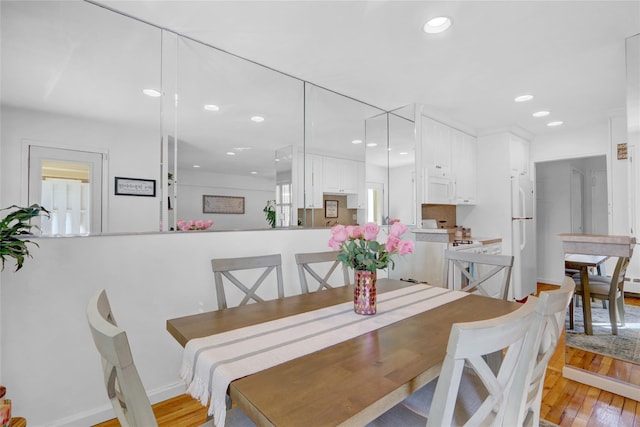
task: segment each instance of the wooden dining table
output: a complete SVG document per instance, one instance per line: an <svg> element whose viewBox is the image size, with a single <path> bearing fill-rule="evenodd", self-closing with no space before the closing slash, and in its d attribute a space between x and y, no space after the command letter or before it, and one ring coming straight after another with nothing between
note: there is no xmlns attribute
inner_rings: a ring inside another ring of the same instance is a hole
<svg viewBox="0 0 640 427"><path fill-rule="evenodd" d="M233 381L229 387L230 398L259 426L316 426L365 425L438 376L442 365L452 324L486 319L500 316L516 310L521 304L475 295L469 295L354 338ZM184 347L190 339L199 338L343 303L353 299L353 286L345 286L322 291L221 310L203 313L167 320L167 330ZM414 284L396 280L378 279L377 290L379 294Z"/></svg>
<svg viewBox="0 0 640 427"><path fill-rule="evenodd" d="M589 279L588 268L592 267L599 268L601 264L605 262L610 257L603 255L575 254L565 254L565 270L578 270L580 273L580 279L582 290L582 297L583 317L585 333L587 335L593 335L592 319L591 312L591 298L589 286ZM573 325L573 309L570 313L571 319L571 325Z"/></svg>

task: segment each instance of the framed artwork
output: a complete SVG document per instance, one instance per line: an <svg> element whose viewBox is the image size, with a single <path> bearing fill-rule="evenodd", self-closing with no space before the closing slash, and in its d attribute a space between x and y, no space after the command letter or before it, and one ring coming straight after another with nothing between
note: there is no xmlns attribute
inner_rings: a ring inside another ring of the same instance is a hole
<svg viewBox="0 0 640 427"><path fill-rule="evenodd" d="M338 200L325 200L325 217L328 218L338 218Z"/></svg>
<svg viewBox="0 0 640 427"><path fill-rule="evenodd" d="M146 179L115 177L115 195L137 196L150 197L156 197L156 180Z"/></svg>
<svg viewBox="0 0 640 427"><path fill-rule="evenodd" d="M232 214L245 214L245 197L231 196L203 195L203 213Z"/></svg>

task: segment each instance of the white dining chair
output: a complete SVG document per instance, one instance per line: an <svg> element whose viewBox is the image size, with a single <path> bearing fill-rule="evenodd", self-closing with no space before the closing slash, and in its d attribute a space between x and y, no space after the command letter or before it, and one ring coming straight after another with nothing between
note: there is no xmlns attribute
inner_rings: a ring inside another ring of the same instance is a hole
<svg viewBox="0 0 640 427"><path fill-rule="evenodd" d="M563 286L556 290L541 292L536 306L535 317L525 341L522 358L517 369L512 391L507 402L507 410L504 421L504 426L539 426L540 420L540 411L544 381L548 364L554 353L560 340L565 322L567 308L574 295L575 283L571 278L565 277Z"/></svg>
<svg viewBox="0 0 640 427"><path fill-rule="evenodd" d="M453 277L459 274L462 282L460 290L497 298L507 300L508 296L514 257L510 255L476 253L463 251L445 250L445 257L444 278L443 282L448 288L453 288ZM500 277L498 289L494 289L489 280L494 277ZM450 280L449 274L453 274Z"/></svg>
<svg viewBox="0 0 640 427"><path fill-rule="evenodd" d="M505 415L508 396L513 386L513 379L521 357L526 335L534 316L537 299L531 296L524 305L514 312L499 317L481 321L453 324L440 376L437 382L431 382L413 395L415 408L408 399L399 404L369 424L370 427L425 425L429 427L490 425L500 426ZM505 352L504 359L496 375L483 357L501 350Z"/></svg>
<svg viewBox="0 0 640 427"><path fill-rule="evenodd" d="M334 287L344 286L350 284L348 267L336 259L340 251L325 251L327 252L305 253L296 253L295 257L298 270L302 293L309 293L309 284L307 280L307 275L314 279L319 287L314 291L319 291L323 289L330 289ZM312 264L323 264L328 269L322 278L317 271L313 269ZM335 271L341 266L342 277ZM333 282L333 286L328 282L331 278Z"/></svg>
<svg viewBox="0 0 640 427"><path fill-rule="evenodd" d="M92 336L96 347L101 356L105 386L116 416L122 427L158 427L157 423L149 400L134 363L126 332L118 326L113 315L105 290L101 290L90 299L87 306L86 313ZM225 426L254 426L253 422L237 407L227 411ZM213 420L209 420L200 427L214 427Z"/></svg>
<svg viewBox="0 0 640 427"><path fill-rule="evenodd" d="M284 298L284 291L282 275L281 258L281 254L275 254L271 255L257 256L234 258L224 258L211 260L215 283L218 306L218 310L227 308L227 301L224 284L223 277L233 284L237 288L244 293L244 297L238 305L245 305L251 300L258 302L262 302L265 300L256 294L257 289L262 285L271 272L275 270L276 274L277 292L278 298ZM249 286L242 283L232 272L244 270L260 269L264 267L264 270L253 284Z"/></svg>

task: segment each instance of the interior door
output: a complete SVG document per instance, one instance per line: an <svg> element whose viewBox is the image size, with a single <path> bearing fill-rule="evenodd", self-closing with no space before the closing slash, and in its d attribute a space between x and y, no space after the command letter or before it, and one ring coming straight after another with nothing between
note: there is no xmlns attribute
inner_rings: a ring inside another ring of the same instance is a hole
<svg viewBox="0 0 640 427"><path fill-rule="evenodd" d="M570 209L571 211L571 232L574 234L581 234L584 232L583 219L583 196L584 176L578 169L572 169L571 178L571 197L570 195L571 203Z"/></svg>
<svg viewBox="0 0 640 427"><path fill-rule="evenodd" d="M42 218L39 225L43 235L62 235L96 233L102 231L102 172L103 154L99 153L29 145L29 171L28 196L29 204L38 203L51 212L50 219Z"/></svg>

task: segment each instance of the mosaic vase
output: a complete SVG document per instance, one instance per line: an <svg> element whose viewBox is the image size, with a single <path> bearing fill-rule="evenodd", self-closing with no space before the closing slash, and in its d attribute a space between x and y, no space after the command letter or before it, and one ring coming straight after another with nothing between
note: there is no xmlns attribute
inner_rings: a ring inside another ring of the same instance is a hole
<svg viewBox="0 0 640 427"><path fill-rule="evenodd" d="M376 272L372 272L364 270L355 270L354 308L354 311L359 314L366 315L376 314L376 282L377 276Z"/></svg>

